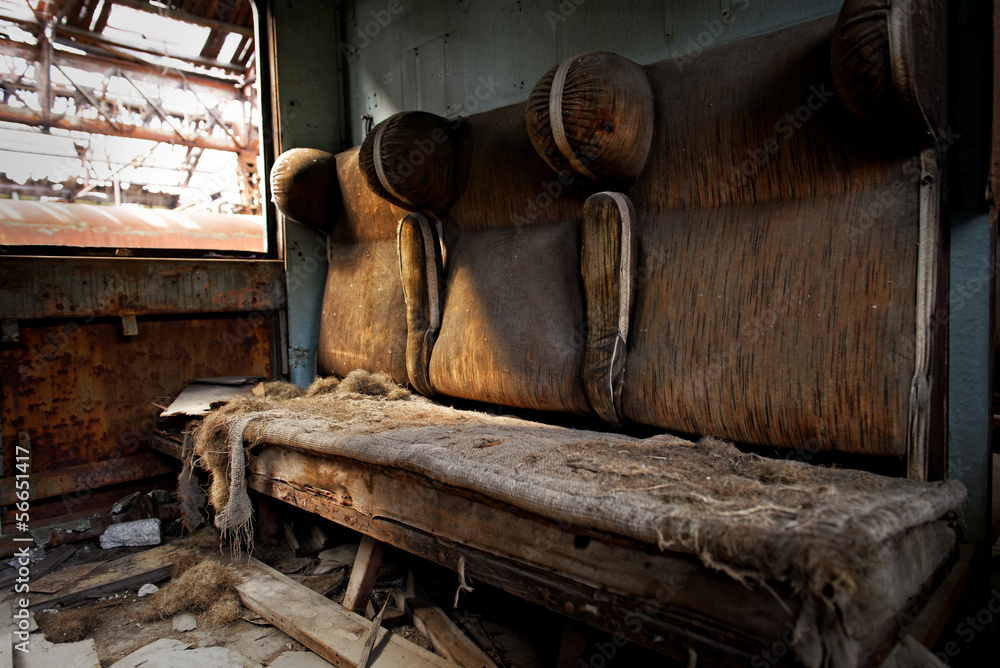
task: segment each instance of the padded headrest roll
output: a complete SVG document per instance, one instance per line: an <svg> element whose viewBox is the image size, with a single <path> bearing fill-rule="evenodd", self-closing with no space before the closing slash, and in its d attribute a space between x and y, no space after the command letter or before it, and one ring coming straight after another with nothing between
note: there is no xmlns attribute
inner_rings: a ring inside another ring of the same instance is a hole
<svg viewBox="0 0 1000 668"><path fill-rule="evenodd" d="M275 161L270 174L271 197L280 213L293 221L327 231L331 230L341 210L342 201L336 173L336 159L334 155L318 149L295 148L282 153Z"/></svg>
<svg viewBox="0 0 1000 668"><path fill-rule="evenodd" d="M529 96L526 113L528 135L538 154L558 173L569 169L589 185L618 190L629 188L644 168L650 149L654 124L654 107L651 87L644 71L640 66L618 55L605 52L596 52L570 58L551 70L539 80Z"/></svg>
<svg viewBox="0 0 1000 668"><path fill-rule="evenodd" d="M890 129L907 125L919 135L937 132L945 117L946 65L944 3L939 0L846 0L838 17L831 45L831 67L836 91L843 105L860 120Z"/></svg>
<svg viewBox="0 0 1000 668"><path fill-rule="evenodd" d="M457 143L455 136L454 122L431 113L414 111L399 113L378 124L366 137L359 151L359 163L368 187L382 198L410 211L425 213L439 220L449 212L456 196L455 183Z"/></svg>

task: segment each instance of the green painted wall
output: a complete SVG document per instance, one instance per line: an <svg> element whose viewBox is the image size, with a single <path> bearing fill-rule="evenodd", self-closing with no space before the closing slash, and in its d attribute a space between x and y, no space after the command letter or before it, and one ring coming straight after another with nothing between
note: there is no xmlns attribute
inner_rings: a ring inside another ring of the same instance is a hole
<svg viewBox="0 0 1000 668"><path fill-rule="evenodd" d="M350 145L360 144L364 135L363 115L370 115L376 123L399 111L419 109L451 117L479 112L523 101L539 78L554 65L576 54L602 50L617 52L641 64L677 57L681 71L686 58L696 58L706 49L837 12L843 0L658 0L613 1L609 0L344 0L344 37L338 48L345 68L347 132Z"/></svg>

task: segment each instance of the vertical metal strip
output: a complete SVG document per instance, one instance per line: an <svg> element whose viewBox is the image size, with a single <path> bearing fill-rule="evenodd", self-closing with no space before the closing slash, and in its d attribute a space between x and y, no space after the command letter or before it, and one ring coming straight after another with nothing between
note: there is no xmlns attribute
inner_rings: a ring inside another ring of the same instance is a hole
<svg viewBox="0 0 1000 668"><path fill-rule="evenodd" d="M907 444L907 476L912 479L925 480L928 476L928 450L930 410L930 372L934 353L933 348L934 337L932 333L939 255L937 243L937 229L940 224L940 199L939 184L940 172L937 151L933 149L924 149L921 153L921 176L919 198L919 232L916 291L916 319L914 373L910 388L909 407L909 426Z"/></svg>

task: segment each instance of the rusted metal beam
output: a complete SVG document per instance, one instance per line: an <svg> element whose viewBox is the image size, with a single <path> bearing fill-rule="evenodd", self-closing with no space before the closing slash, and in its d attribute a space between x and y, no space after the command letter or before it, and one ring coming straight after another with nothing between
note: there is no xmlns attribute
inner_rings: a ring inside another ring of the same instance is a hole
<svg viewBox="0 0 1000 668"><path fill-rule="evenodd" d="M130 79L119 72L119 76L129 83L149 105L159 117L182 141L186 141L190 139L175 125L171 117L158 102L148 96L133 82ZM234 141L238 147L239 143Z"/></svg>
<svg viewBox="0 0 1000 668"><path fill-rule="evenodd" d="M52 471L32 473L28 500L35 500L93 490L101 487L148 478L169 473L175 469L172 462L156 454L145 454L121 459L103 461ZM8 505L19 500L15 486L16 482L13 477L0 478L0 505Z"/></svg>
<svg viewBox="0 0 1000 668"><path fill-rule="evenodd" d="M115 69L128 73L135 81L163 84L164 79L188 84L194 87L211 90L214 95L226 94L229 99L240 98L238 83L236 79L229 80L197 73L178 71L174 69L119 60L111 57L94 54L83 55L52 49L52 61L55 65L104 74ZM39 60L39 48L0 36L0 50L7 55L34 62Z"/></svg>
<svg viewBox="0 0 1000 668"><path fill-rule="evenodd" d="M37 71L37 77L40 90L40 95L43 118L43 122L47 128L52 116L51 111L53 97L52 93L51 74L52 63L51 58L52 49L50 40L48 38L47 31L44 30L39 42L40 62Z"/></svg>
<svg viewBox="0 0 1000 668"><path fill-rule="evenodd" d="M166 54L153 49L112 39L103 35L99 35L91 31L64 25L55 26L54 34L87 41L93 44L109 46L118 49L122 49L162 57L168 57L209 68L217 68L227 71L242 73L245 69L228 63L206 58L176 54Z"/></svg>
<svg viewBox="0 0 1000 668"><path fill-rule="evenodd" d="M177 145L231 152L239 152L241 147L228 138L221 138L210 136L200 136L185 138L180 138L171 130L121 124L116 128L101 120L76 117L62 117L51 120L48 127L53 128L161 142ZM0 121L11 122L45 128L44 120L39 113L24 107L15 107L8 105L0 105Z"/></svg>
<svg viewBox="0 0 1000 668"><path fill-rule="evenodd" d="M286 299L283 262L276 260L175 260L126 258L38 257L10 256L0 258L0 320L18 320L95 316L256 312L269 313L286 307Z"/></svg>
<svg viewBox="0 0 1000 668"><path fill-rule="evenodd" d="M120 49L162 57L170 57L207 68L218 68L223 70L240 74L245 73L243 68L227 63L199 57L164 53L150 48L113 39L90 30L65 24L53 26L53 37L71 38L86 44L96 45ZM22 19L12 16L0 14L0 20L20 25L36 36L41 32L43 26L36 22Z"/></svg>
<svg viewBox="0 0 1000 668"><path fill-rule="evenodd" d="M116 4L151 13L192 24L247 36L253 37L253 28L197 15L187 12L166 7L159 7L137 0L114 0Z"/></svg>
<svg viewBox="0 0 1000 668"><path fill-rule="evenodd" d="M246 148L246 140L241 141L239 137L235 135L226 123L221 119L212 106L202 101L195 91L187 88L195 97L199 104L203 106L208 114L217 126L221 128L232 141L237 145Z"/></svg>
<svg viewBox="0 0 1000 668"><path fill-rule="evenodd" d="M94 31L100 33L105 29L108 21L113 3L109 1L105 1L102 6L101 13L99 14L97 22L94 27ZM119 2L114 4L120 4Z"/></svg>
<svg viewBox="0 0 1000 668"><path fill-rule="evenodd" d="M98 113L113 130L120 132L122 127L115 119L111 117L101 102L94 97L93 92L88 92L87 89L76 84L68 74L61 68L56 66L59 72L66 78L76 91L80 93L84 98ZM44 102L42 106L43 122L43 127L50 127L51 121L51 90L49 86L49 77L46 73L43 85Z"/></svg>

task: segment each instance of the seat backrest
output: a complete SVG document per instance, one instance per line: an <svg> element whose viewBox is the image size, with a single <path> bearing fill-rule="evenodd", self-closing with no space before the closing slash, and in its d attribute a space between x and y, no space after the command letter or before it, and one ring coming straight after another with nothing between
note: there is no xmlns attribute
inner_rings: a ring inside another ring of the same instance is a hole
<svg viewBox="0 0 1000 668"><path fill-rule="evenodd" d="M914 440L914 415L927 410L927 291L937 287L928 277L928 245L920 147L911 134L864 124L838 99L830 68L833 17L719 47L683 62L665 61L645 66L655 106L649 161L627 194L588 207L588 248L580 248L584 201L597 187L552 170L528 140L525 103L470 116L455 125L454 194L438 212L419 206L407 207L438 220L443 249L417 218L398 248L420 248L419 261L404 264L407 275L441 265L442 276L413 283L439 302L432 331L410 312L422 342L418 385L428 393L524 408L598 414L613 423L634 423L764 445L900 456ZM339 374L362 366L406 381L407 306L397 247L397 224L408 212L373 194L363 178L356 148L336 157L344 211L332 237L320 349L321 370ZM585 356L597 326L614 352ZM616 273L615 280L603 282L600 271ZM595 378L608 385L597 390L587 384Z"/></svg>

